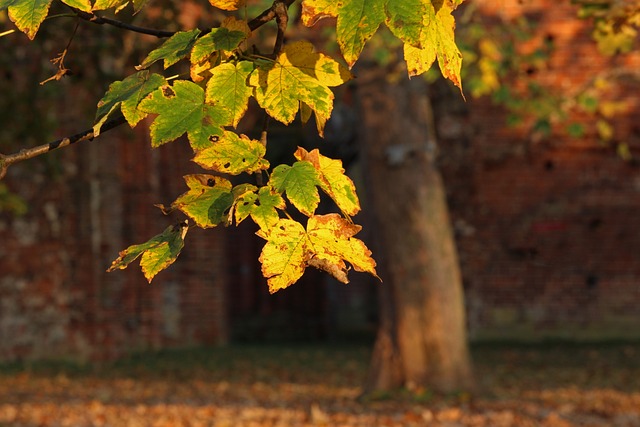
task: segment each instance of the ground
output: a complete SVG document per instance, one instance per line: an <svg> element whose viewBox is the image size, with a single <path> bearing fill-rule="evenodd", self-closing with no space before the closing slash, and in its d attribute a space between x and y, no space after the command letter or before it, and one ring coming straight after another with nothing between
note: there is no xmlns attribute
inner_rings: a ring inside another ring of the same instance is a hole
<svg viewBox="0 0 640 427"><path fill-rule="evenodd" d="M63 362L4 365L0 367L0 426L227 426L231 427L342 426L364 427L385 426L518 426L640 426L640 344L515 346L488 344L472 348L479 389L474 393L461 392L450 396L434 396L427 391L389 393L359 399L367 367L370 348L363 345L333 345L313 346L288 344L280 346L241 346L146 353L115 363L98 366L80 366Z"/></svg>

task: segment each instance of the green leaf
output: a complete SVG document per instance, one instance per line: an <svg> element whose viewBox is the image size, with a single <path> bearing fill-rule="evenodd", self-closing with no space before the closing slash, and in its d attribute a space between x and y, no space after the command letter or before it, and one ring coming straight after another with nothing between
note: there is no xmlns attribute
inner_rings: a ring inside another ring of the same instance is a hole
<svg viewBox="0 0 640 427"><path fill-rule="evenodd" d="M0 0L0 11L4 9L6 9L17 1L18 0Z"/></svg>
<svg viewBox="0 0 640 427"><path fill-rule="evenodd" d="M180 210L192 219L200 228L209 228L214 227L221 223L226 225L228 212L232 205L234 200L232 192L232 184L227 180L223 178L215 176L203 174L186 175L184 178L190 190L182 195L172 203L171 208Z"/></svg>
<svg viewBox="0 0 640 427"><path fill-rule="evenodd" d="M124 269L132 262L141 256L140 265L144 275L150 283L155 276L161 271L173 263L177 258L184 246L184 239L188 230L188 226L186 222L174 226L170 226L161 233L155 236L145 243L137 245L133 245L122 251L107 271L110 272L116 269Z"/></svg>
<svg viewBox="0 0 640 427"><path fill-rule="evenodd" d="M308 42L300 41L286 46L275 61L265 61L250 75L249 84L255 88L254 95L260 106L266 110L269 115L286 124L291 123L299 110L300 102L307 104L323 122L330 117L333 106L334 95L328 86L334 86L345 82L351 77L349 73L332 59L324 55L313 52L313 48Z"/></svg>
<svg viewBox="0 0 640 427"><path fill-rule="evenodd" d="M241 42L246 38L245 33L238 31L231 31L226 28L213 28L211 32L199 38L194 44L191 52L190 61L194 63L200 62L208 57L214 52L220 50L227 52L230 52L236 49Z"/></svg>
<svg viewBox="0 0 640 427"><path fill-rule="evenodd" d="M146 96L166 83L164 77L158 74L150 74L146 69L127 77L123 80L112 83L105 95L99 102L96 117L97 122L94 126L94 135L98 136L100 128L115 109L120 109L128 123L133 127L148 114L138 109L138 105Z"/></svg>
<svg viewBox="0 0 640 427"><path fill-rule="evenodd" d="M345 59L350 67L354 64L360 55L365 44L375 33L380 25L385 19L385 7L388 0L346 0L340 8L338 14L338 19L336 28L338 43ZM390 0L393 2L399 0Z"/></svg>
<svg viewBox="0 0 640 427"><path fill-rule="evenodd" d="M254 68L253 63L248 61L241 61L236 64L228 63L224 63L210 70L212 75L206 86L206 99L208 103L223 105L230 110L233 115L233 126L236 127L241 119L247 111L249 98L252 94L253 88L247 84L247 80Z"/></svg>
<svg viewBox="0 0 640 427"><path fill-rule="evenodd" d="M404 0L402 1L391 1L387 3L387 15L386 24L394 35L410 45L419 47L421 43L421 36L424 29L423 17L426 13L426 7L425 0Z"/></svg>
<svg viewBox="0 0 640 427"><path fill-rule="evenodd" d="M297 161L292 166L284 165L280 165L273 170L268 184L279 193L285 192L288 199L300 212L308 216L313 215L319 203L320 199L318 191L316 186L321 185L317 172L313 165L307 161Z"/></svg>
<svg viewBox="0 0 640 427"><path fill-rule="evenodd" d="M187 57L195 43L197 38L200 33L200 29L196 29L189 31L179 31L167 40L158 48L150 52L141 65L137 66L136 69L140 70L148 67L157 61L164 60L164 67L165 69L176 63L183 58Z"/></svg>
<svg viewBox="0 0 640 427"><path fill-rule="evenodd" d="M264 157L267 148L259 141L250 139L244 135L239 135L230 131L224 131L223 135L209 147L199 151L193 160L205 169L209 169L228 174L237 175L244 172L249 173L254 173L258 171L268 169L269 163Z"/></svg>
<svg viewBox="0 0 640 427"><path fill-rule="evenodd" d="M356 214L360 211L360 204L353 181L347 176L340 160L331 159L320 154L317 148L308 153L303 147L299 147L294 156L299 160L304 160L310 162L314 167L318 173L320 181L320 186L325 193L331 197L341 211L346 215L352 216Z"/></svg>
<svg viewBox="0 0 640 427"><path fill-rule="evenodd" d="M253 220L263 231L267 232L277 223L280 218L276 209L284 210L286 206L284 200L280 194L273 192L271 188L267 186L261 187L256 195L257 188L251 185L243 184L234 189L234 194L238 194L234 202L236 223L239 224L250 215Z"/></svg>
<svg viewBox="0 0 640 427"><path fill-rule="evenodd" d="M151 138L152 146L156 147L176 139L187 132L190 144L195 151L209 147L214 139L223 135L223 126L229 125L231 120L229 112L221 106L209 105L205 103L204 90L196 84L188 81L176 80L172 86L166 85L153 92L139 104L138 108L144 112L158 114L151 126Z"/></svg>
<svg viewBox="0 0 640 427"><path fill-rule="evenodd" d="M14 22L18 29L26 34L29 39L33 40L41 24L44 20L48 13L52 0L15 0L7 5L9 18Z"/></svg>

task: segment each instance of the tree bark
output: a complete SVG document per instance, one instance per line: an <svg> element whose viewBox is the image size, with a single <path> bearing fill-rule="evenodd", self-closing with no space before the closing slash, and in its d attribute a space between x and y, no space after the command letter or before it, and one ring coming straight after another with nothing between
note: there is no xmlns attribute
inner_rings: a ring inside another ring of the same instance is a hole
<svg viewBox="0 0 640 427"><path fill-rule="evenodd" d="M473 385L472 371L467 342L463 293L460 270L441 177L435 163L436 142L427 84L423 79L400 77L393 83L386 80L388 73L370 66L359 71L357 94L363 123L362 152L368 179L367 185L371 208L375 211L377 247L385 249L376 255L381 265L381 321L372 359L370 375L364 392L404 387L415 390L427 389L442 392L469 390Z"/></svg>

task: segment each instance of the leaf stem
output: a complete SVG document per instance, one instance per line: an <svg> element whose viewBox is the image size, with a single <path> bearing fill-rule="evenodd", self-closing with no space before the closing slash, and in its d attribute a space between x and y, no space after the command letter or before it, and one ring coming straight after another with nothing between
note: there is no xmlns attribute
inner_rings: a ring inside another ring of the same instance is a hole
<svg viewBox="0 0 640 427"><path fill-rule="evenodd" d="M93 127L76 134L28 149L23 149L16 153L8 155L0 154L0 180L5 176L9 166L15 163L33 158L60 148L79 142L87 140L93 140L94 136ZM101 134L107 131L126 123L125 117L120 116L105 123L100 129Z"/></svg>

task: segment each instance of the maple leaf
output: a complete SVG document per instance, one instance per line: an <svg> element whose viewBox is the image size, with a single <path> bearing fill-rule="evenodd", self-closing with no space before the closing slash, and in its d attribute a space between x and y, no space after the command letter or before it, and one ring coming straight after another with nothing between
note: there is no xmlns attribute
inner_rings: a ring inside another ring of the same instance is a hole
<svg viewBox="0 0 640 427"><path fill-rule="evenodd" d="M150 74L147 70L143 70L128 77L121 81L117 81L111 84L104 97L99 101L96 116L97 123L94 126L94 136L98 136L100 132L100 128L116 109L120 109L128 123L133 127L148 114L138 109L138 105L142 99L155 90L166 83L164 77L158 74Z"/></svg>
<svg viewBox="0 0 640 427"><path fill-rule="evenodd" d="M308 153L303 147L298 147L295 156L298 160L305 160L311 163L317 171L320 181L320 186L324 192L332 198L340 210L345 214L351 216L357 214L360 210L360 204L353 181L347 176L340 160L334 160L320 154L317 148Z"/></svg>
<svg viewBox="0 0 640 427"><path fill-rule="evenodd" d="M437 58L440 69L444 77L450 80L461 89L461 82L460 73L462 62L462 56L455 42L454 30L455 26L455 20L452 13L456 6L450 0L442 1L440 8L435 8L430 0L422 0L426 11L423 15L423 26L419 35L419 47L405 41L404 54L410 77L426 72Z"/></svg>
<svg viewBox="0 0 640 427"><path fill-rule="evenodd" d="M247 84L247 80L254 68L253 63L248 61L241 61L235 64L231 63L224 63L210 70L211 76L206 86L206 101L213 104L225 105L233 115L233 120L232 124L235 128L248 109L248 101L254 89Z"/></svg>
<svg viewBox="0 0 640 427"><path fill-rule="evenodd" d="M310 107L318 116L326 121L330 116L333 106L334 95L328 87L340 85L352 78L349 72L332 59L322 54L314 52L313 46L305 40L286 45L275 61L262 61L249 78L249 84L254 87L254 95L260 106L266 110L268 114L285 124L292 123L298 111L301 101Z"/></svg>
<svg viewBox="0 0 640 427"><path fill-rule="evenodd" d="M373 35L385 18L385 7L387 0L351 0L343 3L339 10L336 31L339 46L344 57L350 67L352 67L360 55L365 44Z"/></svg>
<svg viewBox="0 0 640 427"><path fill-rule="evenodd" d="M227 180L220 177L204 174L193 174L184 176L184 178L189 190L173 202L169 210L178 209L194 220L195 224L202 228L209 228L214 227L221 223L226 224L228 212L232 205L234 200L232 193L232 184ZM158 206L166 213L168 210L161 205Z"/></svg>
<svg viewBox="0 0 640 427"><path fill-rule="evenodd" d="M173 263L177 258L184 246L184 239L188 230L188 226L186 222L174 226L170 226L161 233L155 236L143 244L133 245L120 252L119 257L113 261L107 272L117 269L124 269L132 262L141 256L140 265L143 273L149 283L161 271Z"/></svg>
<svg viewBox="0 0 640 427"><path fill-rule="evenodd" d="M317 188L321 183L317 172L313 165L307 161L297 161L292 166L284 165L279 165L273 170L268 183L273 189L279 193L285 192L290 202L302 213L308 216L313 215L319 203L320 199Z"/></svg>
<svg viewBox="0 0 640 427"><path fill-rule="evenodd" d="M234 188L233 192L235 197L234 204L234 208L236 224L240 223L250 215L256 224L266 233L275 226L280 218L276 209L284 210L286 206L284 200L280 194L272 191L270 187L264 186L259 189L253 185L247 184L242 184Z"/></svg>
<svg viewBox="0 0 640 427"><path fill-rule="evenodd" d="M298 280L309 265L325 270L343 283L347 283L348 262L356 271L368 272L376 277L375 262L371 257L371 253L363 242L353 236L359 232L362 227L350 223L337 214L310 216L306 229L299 223L290 219L280 219L269 232L261 230L256 234L267 240L259 259L262 264L262 274L267 278L270 293L286 288Z"/></svg>
<svg viewBox="0 0 640 427"><path fill-rule="evenodd" d="M336 30L337 40L344 58L351 68L358 58L365 44L375 33L385 18L385 7L388 0L347 0L331 3L327 0L304 0L302 7L302 18L304 25L313 26L320 18L329 16L337 17Z"/></svg>
<svg viewBox="0 0 640 427"><path fill-rule="evenodd" d="M148 67L157 61L162 60L165 69L176 63L181 59L187 57L190 53L200 33L200 29L196 29L189 31L180 31L176 33L168 39L159 47L151 52L136 69L140 70Z"/></svg>
<svg viewBox="0 0 640 427"><path fill-rule="evenodd" d="M462 56L455 43L454 36L455 21L451 13L464 0L346 0L332 3L328 0L303 0L302 9L302 22L309 27L324 16L337 17L336 30L337 40L344 57L350 67L356 62L365 44L377 30L382 22L386 23L394 35L403 41L405 58L410 76L419 75L428 70L436 59L444 76L461 88L460 73Z"/></svg>
<svg viewBox="0 0 640 427"><path fill-rule="evenodd" d="M8 16L18 29L26 34L29 39L33 40L41 24L44 20L48 13L52 0L15 0L2 5L8 8Z"/></svg>
<svg viewBox="0 0 640 427"><path fill-rule="evenodd" d="M244 32L240 31L231 31L226 28L214 28L207 34L197 39L192 49L190 58L191 62L199 62L205 59L216 51L230 52L236 49L246 36Z"/></svg>
<svg viewBox="0 0 640 427"><path fill-rule="evenodd" d="M140 102L138 108L144 112L158 114L151 126L151 138L152 146L156 147L176 139L185 133L187 133L190 144L195 151L211 146L211 140L223 135L223 126L229 125L231 120L229 111L222 106L205 104L204 90L195 83L182 80L175 80L172 86L166 85L162 86Z"/></svg>
<svg viewBox="0 0 640 427"><path fill-rule="evenodd" d="M244 135L239 135L230 131L224 131L223 135L214 141L212 145L198 152L193 160L202 167L224 173L236 175L244 172L249 173L254 173L258 171L268 169L270 163L263 158L266 152L266 147L259 141L250 139Z"/></svg>

